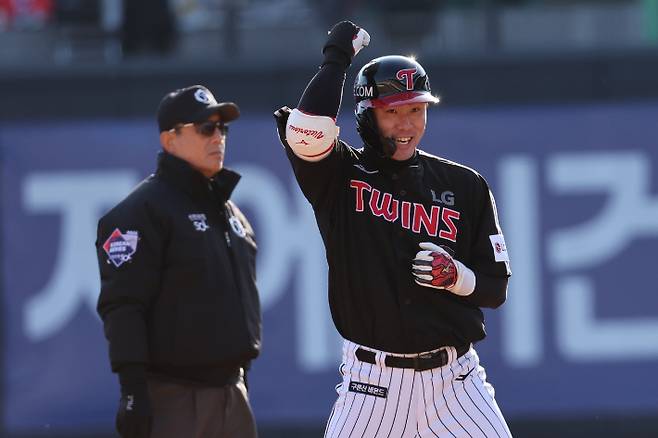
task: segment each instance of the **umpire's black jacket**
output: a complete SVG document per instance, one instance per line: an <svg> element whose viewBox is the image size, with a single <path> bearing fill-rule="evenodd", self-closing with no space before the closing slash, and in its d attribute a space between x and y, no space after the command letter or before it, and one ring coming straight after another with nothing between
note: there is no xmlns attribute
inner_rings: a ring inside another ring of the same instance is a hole
<svg viewBox="0 0 658 438"><path fill-rule="evenodd" d="M228 198L241 177L236 173L224 168L210 181L182 160L162 151L159 157L157 172L147 178L129 195L99 220L96 244L101 278L101 289L97 310L103 321L113 371L118 372L123 365L144 365L149 374L179 380L211 385L223 385L235 369L245 365L259 354L261 329L260 308L256 284L255 258L257 249L252 228L242 213Z"/></svg>

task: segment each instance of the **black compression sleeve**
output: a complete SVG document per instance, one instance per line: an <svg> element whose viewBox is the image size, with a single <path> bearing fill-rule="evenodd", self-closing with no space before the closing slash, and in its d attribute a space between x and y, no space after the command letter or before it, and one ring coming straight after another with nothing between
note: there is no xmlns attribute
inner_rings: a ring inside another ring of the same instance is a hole
<svg viewBox="0 0 658 438"><path fill-rule="evenodd" d="M329 63L323 65L316 75L312 79L307 86L298 104L298 108L302 111L315 115L326 116L336 118L340 107L344 82L346 76L344 67L335 63Z"/></svg>

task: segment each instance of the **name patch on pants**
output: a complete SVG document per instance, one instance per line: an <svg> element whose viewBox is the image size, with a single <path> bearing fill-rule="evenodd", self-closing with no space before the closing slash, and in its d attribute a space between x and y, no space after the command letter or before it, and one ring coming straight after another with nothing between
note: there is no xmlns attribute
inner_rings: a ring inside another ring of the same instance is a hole
<svg viewBox="0 0 658 438"><path fill-rule="evenodd" d="M371 395L382 398L387 398L387 388L369 384L351 381L349 385L349 391L351 392L360 393L368 395Z"/></svg>

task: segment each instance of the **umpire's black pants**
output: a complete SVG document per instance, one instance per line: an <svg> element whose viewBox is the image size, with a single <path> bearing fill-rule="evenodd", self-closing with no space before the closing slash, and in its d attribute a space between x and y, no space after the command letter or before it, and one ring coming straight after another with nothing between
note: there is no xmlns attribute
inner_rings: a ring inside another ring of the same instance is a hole
<svg viewBox="0 0 658 438"><path fill-rule="evenodd" d="M151 438L257 438L257 433L254 418L249 402L246 387L241 377L238 382L221 387L201 387L165 382L158 380L149 380L148 384L153 412L153 418Z"/></svg>

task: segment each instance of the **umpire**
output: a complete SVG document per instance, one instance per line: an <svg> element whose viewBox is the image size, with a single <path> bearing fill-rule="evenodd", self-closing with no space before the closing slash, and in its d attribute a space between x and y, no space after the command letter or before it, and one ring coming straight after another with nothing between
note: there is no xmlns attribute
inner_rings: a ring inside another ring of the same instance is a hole
<svg viewBox="0 0 658 438"><path fill-rule="evenodd" d="M207 88L196 85L171 92L162 99L157 114L162 150L159 155L156 172L145 179L123 200L99 220L96 244L101 280L101 289L97 310L104 323L112 371L118 374L121 392L116 428L123 438L194 438L257 437L256 426L247 395L245 373L260 351L261 320L255 265L257 247L253 230L246 218L229 198L241 176L223 166L228 123L239 117L239 109L233 102L218 102Z"/></svg>

